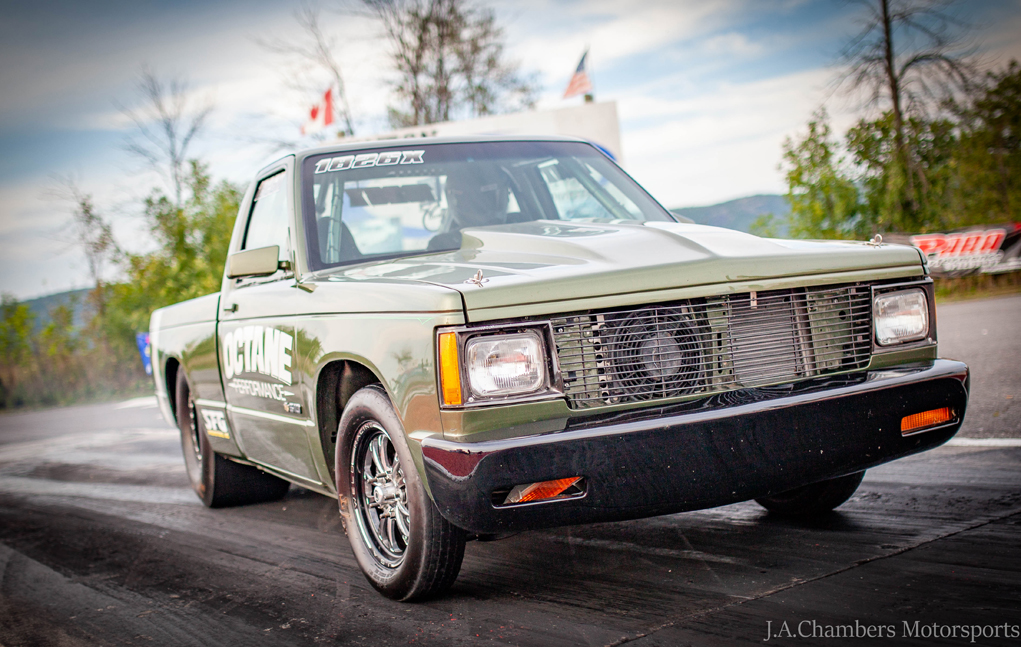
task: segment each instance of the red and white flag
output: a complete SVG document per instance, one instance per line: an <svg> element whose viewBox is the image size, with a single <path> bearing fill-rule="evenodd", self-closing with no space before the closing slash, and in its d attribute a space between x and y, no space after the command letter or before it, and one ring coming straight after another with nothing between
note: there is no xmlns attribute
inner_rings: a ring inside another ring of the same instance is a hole
<svg viewBox="0 0 1021 647"><path fill-rule="evenodd" d="M334 122L334 114L333 105L332 88L326 90L321 101L313 105L310 110L308 119L301 128L301 134L306 135L318 132L322 130Z"/></svg>
<svg viewBox="0 0 1021 647"><path fill-rule="evenodd" d="M569 83L562 99L564 99L592 92L593 87L587 74L585 67L588 51L586 50L581 59L576 70Z"/></svg>

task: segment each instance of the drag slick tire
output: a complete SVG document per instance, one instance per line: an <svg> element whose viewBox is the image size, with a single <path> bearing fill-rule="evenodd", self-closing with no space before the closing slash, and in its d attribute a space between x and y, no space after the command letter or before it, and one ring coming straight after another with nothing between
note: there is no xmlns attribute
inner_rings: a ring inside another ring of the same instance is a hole
<svg viewBox="0 0 1021 647"><path fill-rule="evenodd" d="M351 547L361 569L372 586L385 596L398 601L409 601L437 595L451 586L458 575L463 558L466 538L465 532L444 519L426 492L407 445L401 423L385 391L376 384L361 389L350 398L339 423L336 457L336 470L340 511Z"/></svg>
<svg viewBox="0 0 1021 647"><path fill-rule="evenodd" d="M865 471L852 474L808 485L775 495L754 499L762 506L772 513L788 516L812 516L826 513L846 502L856 491L863 479Z"/></svg>
<svg viewBox="0 0 1021 647"><path fill-rule="evenodd" d="M175 411L180 433L187 474L193 489L206 506L212 508L226 507L278 500L286 494L289 488L289 482L264 472L252 466L236 463L214 452L210 445L192 396L190 386L182 368L178 370L176 380Z"/></svg>

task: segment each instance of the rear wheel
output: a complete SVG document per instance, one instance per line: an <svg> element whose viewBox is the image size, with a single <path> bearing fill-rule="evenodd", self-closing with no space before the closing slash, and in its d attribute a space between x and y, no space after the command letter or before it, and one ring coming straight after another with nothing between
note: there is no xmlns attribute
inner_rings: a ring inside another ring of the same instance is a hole
<svg viewBox="0 0 1021 647"><path fill-rule="evenodd" d="M249 504L280 499L287 493L289 486L288 482L251 466L236 463L221 456L213 451L204 430L188 383L183 370L179 369L176 380L176 414L188 477L195 492L206 506L214 508Z"/></svg>
<svg viewBox="0 0 1021 647"><path fill-rule="evenodd" d="M463 557L466 538L464 531L452 525L443 518L425 491L405 440L401 424L385 392L377 386L368 386L356 392L348 402L339 424L336 463L340 510L351 546L360 567L373 587L391 599L407 601L441 593L452 585L458 575Z"/></svg>
<svg viewBox="0 0 1021 647"><path fill-rule="evenodd" d="M826 513L846 502L856 491L863 479L865 472L856 473L808 485L776 495L754 499L758 503L771 512L789 516L810 516Z"/></svg>

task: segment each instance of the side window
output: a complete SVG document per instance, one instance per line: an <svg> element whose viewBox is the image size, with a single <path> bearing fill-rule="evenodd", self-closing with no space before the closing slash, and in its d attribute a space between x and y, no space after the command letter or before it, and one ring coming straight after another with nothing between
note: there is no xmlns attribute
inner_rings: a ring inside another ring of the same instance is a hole
<svg viewBox="0 0 1021 647"><path fill-rule="evenodd" d="M622 219L643 219L641 209L625 196L621 190L590 165L571 160L562 160L552 159L538 165L540 176L545 183L561 219L572 220L592 221Z"/></svg>
<svg viewBox="0 0 1021 647"><path fill-rule="evenodd" d="M243 242L242 249L254 249L274 245L279 245L279 260L288 260L288 223L286 199L285 172L281 172L262 180L257 187Z"/></svg>

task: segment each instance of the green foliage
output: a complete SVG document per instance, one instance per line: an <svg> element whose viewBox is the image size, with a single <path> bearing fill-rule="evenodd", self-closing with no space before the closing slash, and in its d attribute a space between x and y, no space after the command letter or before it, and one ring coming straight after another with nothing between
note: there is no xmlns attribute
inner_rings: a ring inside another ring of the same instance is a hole
<svg viewBox="0 0 1021 647"><path fill-rule="evenodd" d="M897 152L895 143L894 114L887 112L874 121L861 120L847 132L847 146L859 175L858 180L862 190L864 227L859 233L866 236L875 231L914 232L945 229L951 225L952 219L945 206L952 199L957 177L953 158L958 144L953 123L945 119L924 120L915 116L904 122L905 154L909 156L907 163Z"/></svg>
<svg viewBox="0 0 1021 647"><path fill-rule="evenodd" d="M942 117L914 116L903 120L899 147L895 113L889 111L872 120L861 119L847 132L844 143L850 160L840 158L840 145L833 139L823 110L814 114L804 139L784 142L784 168L788 185L787 197L792 207L788 229L793 237L828 238L867 238L878 232L913 233L948 230L968 226L1021 220L1021 67L1013 60L1004 71L989 74L965 107L955 106ZM764 219L757 226L767 231L770 223Z"/></svg>
<svg viewBox="0 0 1021 647"><path fill-rule="evenodd" d="M49 311L49 322L35 334L33 316L28 307L4 295L0 311L0 408L30 405L54 405L141 390L151 385L142 368L135 340L136 332L148 331L150 314L156 308L219 290L228 245L241 196L240 188L224 181L214 186L204 165L192 161L186 184L189 198L178 209L165 194L153 192L143 206L158 248L147 254L123 254L117 259L126 278L122 283L103 284L99 281L89 297L91 318L83 328L73 322L74 303L57 305Z"/></svg>
<svg viewBox="0 0 1021 647"><path fill-rule="evenodd" d="M68 368L73 357L83 344L73 323L73 302L70 307L66 304L62 304L55 307L50 311L50 320L38 336L39 353L46 360L47 370L55 370L61 372Z"/></svg>
<svg viewBox="0 0 1021 647"><path fill-rule="evenodd" d="M826 111L818 110L808 124L808 134L797 143L789 138L784 142L784 162L781 166L785 171L788 187L786 198L790 204L789 229L791 237L808 238L852 238L861 225L858 189L843 169L844 160L837 155L838 144L832 139Z"/></svg>
<svg viewBox="0 0 1021 647"><path fill-rule="evenodd" d="M24 374L31 364L32 356L31 338L34 326L34 315L26 305L20 304L10 295L4 294L0 303L0 407L8 407L23 399L22 392L24 388Z"/></svg>
<svg viewBox="0 0 1021 647"><path fill-rule="evenodd" d="M771 213L765 213L755 218L749 226L749 233L758 236L766 238L779 238L782 225L781 220Z"/></svg>
<svg viewBox="0 0 1021 647"><path fill-rule="evenodd" d="M156 251L145 254L126 254L121 261L127 277L126 281L108 288L107 312L104 328L119 355L136 355L134 333L148 330L150 314L157 308L200 296L219 291L229 242L242 195L240 188L228 182L213 185L205 165L193 160L186 183L189 196L181 208L177 208L167 196L155 190L145 201L145 213L159 247Z"/></svg>
<svg viewBox="0 0 1021 647"><path fill-rule="evenodd" d="M961 176L970 180L960 186L963 224L983 223L1021 220L1021 123L1021 65L1012 60L1006 69L998 73L987 73L982 94L968 109L961 111L961 130L958 160Z"/></svg>
<svg viewBox="0 0 1021 647"><path fill-rule="evenodd" d="M30 341L35 317L27 305L21 304L10 295L4 294L0 303L0 359L5 366L24 366L30 357L31 350Z"/></svg>

